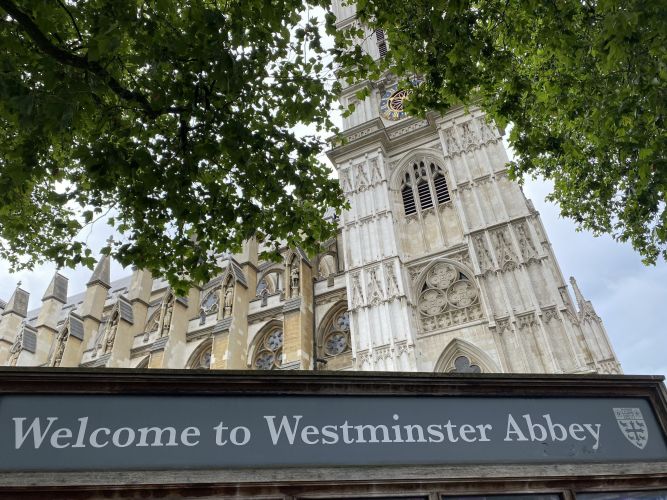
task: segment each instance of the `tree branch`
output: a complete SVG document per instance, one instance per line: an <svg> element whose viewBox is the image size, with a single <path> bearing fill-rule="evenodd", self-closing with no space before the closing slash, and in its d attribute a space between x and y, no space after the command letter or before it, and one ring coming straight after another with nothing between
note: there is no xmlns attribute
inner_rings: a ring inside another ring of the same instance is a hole
<svg viewBox="0 0 667 500"><path fill-rule="evenodd" d="M70 18L73 25L77 33L79 41L81 42L83 41L81 33L75 20L72 14L65 4L64 4L62 0L57 0L59 4L62 8L67 13Z"/></svg>
<svg viewBox="0 0 667 500"><path fill-rule="evenodd" d="M24 12L11 0L0 0L0 5L19 25L40 50L60 63L92 73L101 78L114 93L123 100L134 102L140 106L150 118L156 118L166 110L155 110L144 95L139 92L133 91L126 88L100 64L94 61L89 61L86 57L73 54L54 45L41 30L32 18Z"/></svg>

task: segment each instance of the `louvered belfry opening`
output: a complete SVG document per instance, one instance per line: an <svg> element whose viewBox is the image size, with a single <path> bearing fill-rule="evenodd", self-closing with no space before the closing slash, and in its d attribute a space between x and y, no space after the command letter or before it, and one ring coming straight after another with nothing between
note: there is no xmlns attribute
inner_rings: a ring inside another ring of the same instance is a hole
<svg viewBox="0 0 667 500"><path fill-rule="evenodd" d="M406 172L401 191L403 204L406 217L408 215L415 214L417 210L414 196L410 174Z"/></svg>
<svg viewBox="0 0 667 500"><path fill-rule="evenodd" d="M427 181L422 179L418 185L418 192L420 204L421 209L424 210L433 207L433 202L430 191L429 186Z"/></svg>
<svg viewBox="0 0 667 500"><path fill-rule="evenodd" d="M426 210L431 208L435 205L442 205L450 202L451 198L445 176L440 166L433 162L428 163L428 168L425 161L412 163L412 168L405 172L401 188L401 193L405 214L407 216L415 214L421 210ZM416 199L420 200L417 207Z"/></svg>
<svg viewBox="0 0 667 500"><path fill-rule="evenodd" d="M384 30L380 29L376 29L375 32L377 46L380 57L385 57L387 52L387 45Z"/></svg>

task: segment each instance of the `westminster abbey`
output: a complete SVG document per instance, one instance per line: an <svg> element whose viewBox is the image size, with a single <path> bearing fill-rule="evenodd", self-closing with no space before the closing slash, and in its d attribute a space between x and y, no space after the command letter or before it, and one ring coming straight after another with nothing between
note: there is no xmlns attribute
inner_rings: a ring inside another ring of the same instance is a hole
<svg viewBox="0 0 667 500"><path fill-rule="evenodd" d="M92 367L287 370L335 370L518 373L619 373L621 369L600 319L571 277L571 290L564 279L538 213L517 184L508 178L501 132L477 110L453 109L442 115L434 113L423 119L406 116L401 108L407 94L391 77L366 84L372 93L365 101L355 102L359 85L347 88L340 97L343 105L355 104L355 111L344 120L344 141L328 152L350 207L338 217L338 237L322 243L322 253L311 259L297 248L284 248L282 263L260 261L258 243L248 240L242 253L226 257L223 275L191 289L187 296L176 296L165 281L139 268L128 277L110 277L110 258L102 256L83 293L69 294L67 278L57 272L43 296L40 309L28 310L29 293L21 288L0 291L8 301L0 301L0 366ZM387 46L381 32L374 32L362 42L367 52L379 58ZM334 2L340 30L354 22L354 7Z"/></svg>

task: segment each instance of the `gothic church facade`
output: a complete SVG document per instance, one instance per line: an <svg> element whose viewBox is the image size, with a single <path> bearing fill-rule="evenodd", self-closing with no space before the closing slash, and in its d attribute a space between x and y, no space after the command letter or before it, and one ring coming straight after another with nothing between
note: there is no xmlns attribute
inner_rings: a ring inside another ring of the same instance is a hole
<svg viewBox="0 0 667 500"><path fill-rule="evenodd" d="M622 372L599 316L571 278L574 302L538 214L517 183L508 178L501 134L478 110L453 109L444 115L432 114L425 119L404 116L401 103L408 93L390 78L368 84L371 96L357 103L355 95L361 86L348 87L341 96L342 105L355 104L355 111L344 120L344 141L328 152L351 208L340 215L338 237L322 244L322 253L311 259L298 249L284 248L282 263L260 262L258 243L249 240L240 254L225 257L223 275L193 288L185 298L174 295L165 281L143 270L135 270L131 276L111 281L109 258L102 256L83 293L69 296L67 278L56 272L38 310L28 311L28 292L17 286L7 302L0 301L0 365L18 366L237 369L308 369L516 373L618 373ZM369 33L362 43L368 53L379 58L386 46L381 33ZM340 30L355 22L354 7L333 2Z"/></svg>

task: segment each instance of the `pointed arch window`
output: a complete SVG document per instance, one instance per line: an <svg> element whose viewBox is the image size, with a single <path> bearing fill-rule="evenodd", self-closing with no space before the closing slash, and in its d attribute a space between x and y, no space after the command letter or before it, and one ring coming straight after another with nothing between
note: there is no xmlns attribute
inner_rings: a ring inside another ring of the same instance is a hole
<svg viewBox="0 0 667 500"><path fill-rule="evenodd" d="M483 373L479 365L472 363L468 357L463 355L459 355L454 361L454 368L449 371L452 373Z"/></svg>
<svg viewBox="0 0 667 500"><path fill-rule="evenodd" d="M257 345L253 360L253 366L255 369L266 370L276 369L281 365L282 361L283 337L283 330L277 327L271 329L263 335Z"/></svg>
<svg viewBox="0 0 667 500"><path fill-rule="evenodd" d="M427 210L432 208L436 205L442 205L450 202L451 200L446 179L442 168L434 162L419 161L414 163L406 171L403 178L401 186L401 194L405 215L408 216L415 214L419 211Z"/></svg>
<svg viewBox="0 0 667 500"><path fill-rule="evenodd" d="M206 341L198 348L192 356L187 366L191 369L210 369L212 357L212 341Z"/></svg>

